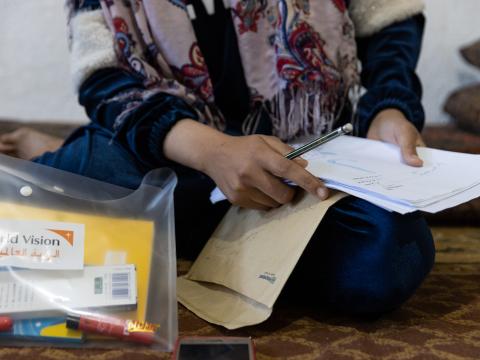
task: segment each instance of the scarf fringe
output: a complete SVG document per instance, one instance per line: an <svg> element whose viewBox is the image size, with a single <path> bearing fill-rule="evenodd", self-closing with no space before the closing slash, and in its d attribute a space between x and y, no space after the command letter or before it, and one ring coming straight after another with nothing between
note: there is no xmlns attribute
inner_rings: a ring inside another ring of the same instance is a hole
<svg viewBox="0 0 480 360"><path fill-rule="evenodd" d="M288 141L300 136L309 135L320 135L331 131L342 110L339 99L340 95L336 92L325 92L321 90L315 91L308 91L304 89L285 90L280 91L271 100L255 103L250 113L245 119L243 125L243 132L245 135L254 134L259 126L260 120L263 114L267 114L271 120L273 134L284 141Z"/></svg>
<svg viewBox="0 0 480 360"><path fill-rule="evenodd" d="M258 128L262 115L264 112L265 107L263 103L260 103L260 106L257 104L254 108L247 116L243 122L242 126L242 130L244 134L248 135L251 134L255 134Z"/></svg>
<svg viewBox="0 0 480 360"><path fill-rule="evenodd" d="M361 85L357 84L351 87L348 93L348 100L350 104L351 108L351 119L350 121L354 128L353 133L354 136L360 136L360 129L359 118L357 114L357 110L359 102L364 90Z"/></svg>
<svg viewBox="0 0 480 360"><path fill-rule="evenodd" d="M201 122L218 130L223 132L226 128L226 124L225 119L220 109L213 104L205 104L205 116L200 112L196 109L196 110Z"/></svg>

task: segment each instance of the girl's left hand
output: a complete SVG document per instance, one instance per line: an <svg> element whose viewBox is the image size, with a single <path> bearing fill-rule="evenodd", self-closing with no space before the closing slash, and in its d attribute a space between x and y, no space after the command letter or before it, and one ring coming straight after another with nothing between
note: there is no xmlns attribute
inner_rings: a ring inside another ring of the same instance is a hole
<svg viewBox="0 0 480 360"><path fill-rule="evenodd" d="M416 146L425 146L420 134L411 122L406 119L402 112L396 109L387 109L378 113L372 122L367 133L367 138L391 143L399 146L401 151L402 157L405 163L410 166L419 167L423 166L423 162L419 157L416 150Z"/></svg>

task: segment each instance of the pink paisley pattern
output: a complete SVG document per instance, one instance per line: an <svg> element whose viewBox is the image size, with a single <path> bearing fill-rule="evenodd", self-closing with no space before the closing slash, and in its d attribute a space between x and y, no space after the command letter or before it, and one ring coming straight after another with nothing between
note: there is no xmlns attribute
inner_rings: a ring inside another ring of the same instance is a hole
<svg viewBox="0 0 480 360"><path fill-rule="evenodd" d="M132 44L132 36L130 35L128 25L125 20L119 17L113 18L113 24L115 32L115 36L117 51L124 56L125 60L129 57L130 53L130 48Z"/></svg>
<svg viewBox="0 0 480 360"><path fill-rule="evenodd" d="M190 63L184 65L179 69L174 68L174 72L177 77L183 83L190 89L199 94L204 99L208 101L213 101L213 88L206 64L203 56L197 43L193 43L191 47L189 57Z"/></svg>
<svg viewBox="0 0 480 360"><path fill-rule="evenodd" d="M261 17L263 17L266 9L267 3L265 0L242 0L237 3L236 8L232 8L233 15L239 19L238 32L240 35L249 32L258 32L257 24Z"/></svg>
<svg viewBox="0 0 480 360"><path fill-rule="evenodd" d="M314 83L321 86L324 90L338 87L341 76L327 56L323 47L325 43L315 31L306 22L299 22L288 35L288 47L291 52L280 55L277 65L277 70L279 74L283 79L287 80L290 86L298 88Z"/></svg>
<svg viewBox="0 0 480 360"><path fill-rule="evenodd" d="M294 0L294 5L296 10L302 11L306 14L309 14L310 12L309 0Z"/></svg>
<svg viewBox="0 0 480 360"><path fill-rule="evenodd" d="M345 13L347 10L347 8L345 0L332 0L334 4L340 12Z"/></svg>

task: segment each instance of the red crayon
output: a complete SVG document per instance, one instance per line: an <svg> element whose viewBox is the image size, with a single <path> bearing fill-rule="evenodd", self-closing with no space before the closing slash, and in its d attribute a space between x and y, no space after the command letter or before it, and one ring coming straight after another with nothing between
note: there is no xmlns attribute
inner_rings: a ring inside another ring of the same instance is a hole
<svg viewBox="0 0 480 360"><path fill-rule="evenodd" d="M7 331L11 330L13 326L13 320L9 317L0 317L0 332Z"/></svg>
<svg viewBox="0 0 480 360"><path fill-rule="evenodd" d="M120 319L118 318L90 315L68 315L66 321L67 328L76 330L80 330L85 332L99 334L114 337L122 340L140 343L147 345L152 345L155 341L155 332L158 326L144 322Z"/></svg>

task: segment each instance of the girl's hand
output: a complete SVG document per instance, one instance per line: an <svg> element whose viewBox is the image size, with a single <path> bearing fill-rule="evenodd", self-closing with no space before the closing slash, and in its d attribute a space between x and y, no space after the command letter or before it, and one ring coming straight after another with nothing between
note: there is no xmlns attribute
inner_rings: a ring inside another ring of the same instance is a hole
<svg viewBox="0 0 480 360"><path fill-rule="evenodd" d="M302 159L289 160L283 157L293 149L275 137L259 135L237 137L226 136L221 144L215 148L211 157L211 161L207 163L204 171L212 178L227 197L233 204L244 207L266 210L270 208L274 208L291 201L295 194L294 188L285 184L283 179L289 180L323 200L328 197L328 191L320 180L305 170L308 162Z"/></svg>
<svg viewBox="0 0 480 360"><path fill-rule="evenodd" d="M285 184L284 179L291 181L307 191L323 199L328 198L328 191L320 180L305 170L307 162L301 159L291 160L285 159L284 155L294 149L274 137L258 135L244 136L229 136L195 121L187 119L178 122L168 133L163 146L165 157L184 165L205 173L213 179L232 204L244 207L266 210L288 203L293 199L295 192L294 188Z"/></svg>
<svg viewBox="0 0 480 360"><path fill-rule="evenodd" d="M402 157L405 163L411 166L420 167L423 165L423 161L419 157L416 150L416 146L425 146L425 145L418 131L411 122L406 119L401 111L394 109L386 109L377 114L377 115L371 124L367 134L367 138L386 142L398 145L401 151Z"/></svg>

